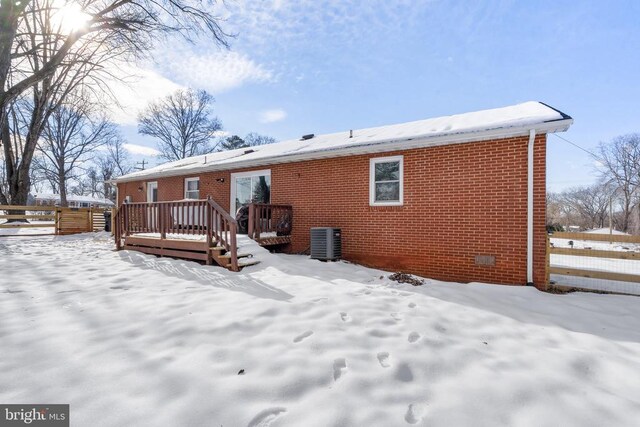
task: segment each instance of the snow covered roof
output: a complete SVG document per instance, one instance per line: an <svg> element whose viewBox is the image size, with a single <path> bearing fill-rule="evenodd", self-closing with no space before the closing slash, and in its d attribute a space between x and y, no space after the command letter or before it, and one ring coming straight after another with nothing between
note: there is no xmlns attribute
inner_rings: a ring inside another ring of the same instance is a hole
<svg viewBox="0 0 640 427"><path fill-rule="evenodd" d="M163 164L149 169L128 174L113 180L113 182L123 182L168 176L176 176L210 171L223 170L350 155L391 151L448 144L478 141L528 134L531 128L539 132L557 132L567 130L574 121L571 117L543 103L532 101L506 107L416 121L399 124L314 136L309 139L294 139L271 144L201 155Z"/></svg>
<svg viewBox="0 0 640 427"><path fill-rule="evenodd" d="M67 195L67 201L70 202L88 203L106 205L111 206L115 204L109 199L87 196ZM60 201L60 195L52 193L39 193L34 195L35 200L47 200Z"/></svg>

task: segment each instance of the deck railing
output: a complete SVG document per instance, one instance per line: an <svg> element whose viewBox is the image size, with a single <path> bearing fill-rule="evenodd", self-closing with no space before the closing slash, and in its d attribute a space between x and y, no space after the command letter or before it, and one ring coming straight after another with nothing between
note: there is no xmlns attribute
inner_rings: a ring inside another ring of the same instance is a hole
<svg viewBox="0 0 640 427"><path fill-rule="evenodd" d="M275 236L287 236L291 234L293 215L293 210L291 205L268 204L262 203L250 203L249 208L248 233L250 238L257 240L269 233Z"/></svg>
<svg viewBox="0 0 640 427"><path fill-rule="evenodd" d="M211 199L193 200L143 203L126 203L121 206L116 213L114 221L114 234L117 248L122 249L122 239L133 234L147 233L158 234L160 239L166 239L168 235L204 235L209 247L215 244L224 248L230 255L231 270L238 271L237 248L237 222L223 208Z"/></svg>
<svg viewBox="0 0 640 427"><path fill-rule="evenodd" d="M216 238L217 244L224 247L231 256L231 269L238 272L237 243L237 223L235 219L219 205L210 198L207 201L210 211L208 227L211 231L208 235L209 239Z"/></svg>

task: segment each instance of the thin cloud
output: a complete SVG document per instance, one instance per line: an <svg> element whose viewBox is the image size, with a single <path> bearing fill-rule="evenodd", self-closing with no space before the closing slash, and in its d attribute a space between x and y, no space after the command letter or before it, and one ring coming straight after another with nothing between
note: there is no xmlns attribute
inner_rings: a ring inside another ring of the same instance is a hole
<svg viewBox="0 0 640 427"><path fill-rule="evenodd" d="M230 134L228 131L220 130L213 132L213 137L223 138L229 136Z"/></svg>
<svg viewBox="0 0 640 427"><path fill-rule="evenodd" d="M161 153L156 149L151 147L134 144L126 143L122 145L128 152L135 155L152 156L157 156Z"/></svg>
<svg viewBox="0 0 640 427"><path fill-rule="evenodd" d="M229 91L247 84L268 83L275 80L274 73L263 65L256 62L245 54L233 51L200 51L196 52L187 48L168 49L160 53L158 60L159 70L181 84L199 89L204 89L214 94Z"/></svg>
<svg viewBox="0 0 640 427"><path fill-rule="evenodd" d="M286 111L282 109L271 109L263 111L259 115L259 121L262 123L272 123L284 120L287 116Z"/></svg>
<svg viewBox="0 0 640 427"><path fill-rule="evenodd" d="M137 123L138 115L151 102L168 95L183 87L153 70L134 66L123 67L120 71L123 80L114 80L111 86L111 91L117 100L119 105L114 104L110 106L111 117L114 122L123 125L134 125Z"/></svg>

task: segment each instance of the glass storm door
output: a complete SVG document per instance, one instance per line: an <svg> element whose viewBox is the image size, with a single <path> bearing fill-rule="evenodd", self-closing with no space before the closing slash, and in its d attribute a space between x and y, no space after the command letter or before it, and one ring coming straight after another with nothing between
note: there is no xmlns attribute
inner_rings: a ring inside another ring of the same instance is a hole
<svg viewBox="0 0 640 427"><path fill-rule="evenodd" d="M234 217L240 208L252 202L261 203L270 203L270 193L271 185L270 170L265 171L259 171L244 173L232 174L231 183L231 213Z"/></svg>
<svg viewBox="0 0 640 427"><path fill-rule="evenodd" d="M147 185L147 202L157 202L158 200L158 186L157 182L148 182Z"/></svg>
<svg viewBox="0 0 640 427"><path fill-rule="evenodd" d="M156 202L158 201L158 186L157 182L147 182L147 203ZM156 228L158 224L158 208L154 206L147 209L147 220L149 228Z"/></svg>

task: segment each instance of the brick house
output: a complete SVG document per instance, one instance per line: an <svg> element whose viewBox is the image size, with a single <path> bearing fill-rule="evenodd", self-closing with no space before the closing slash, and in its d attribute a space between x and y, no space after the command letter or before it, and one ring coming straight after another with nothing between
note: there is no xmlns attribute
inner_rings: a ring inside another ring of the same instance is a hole
<svg viewBox="0 0 640 427"><path fill-rule="evenodd" d="M325 226L342 228L343 258L357 263L389 270L408 272L440 280L545 286L546 231L545 226L546 137L548 133L566 131L573 122L571 117L543 103L529 102L513 106L388 126L313 136L261 146L204 155L165 164L117 178L118 204L202 199L209 197L225 210L234 214L239 207L252 201L292 206L293 226L284 251L299 253L309 249L311 227Z"/></svg>

